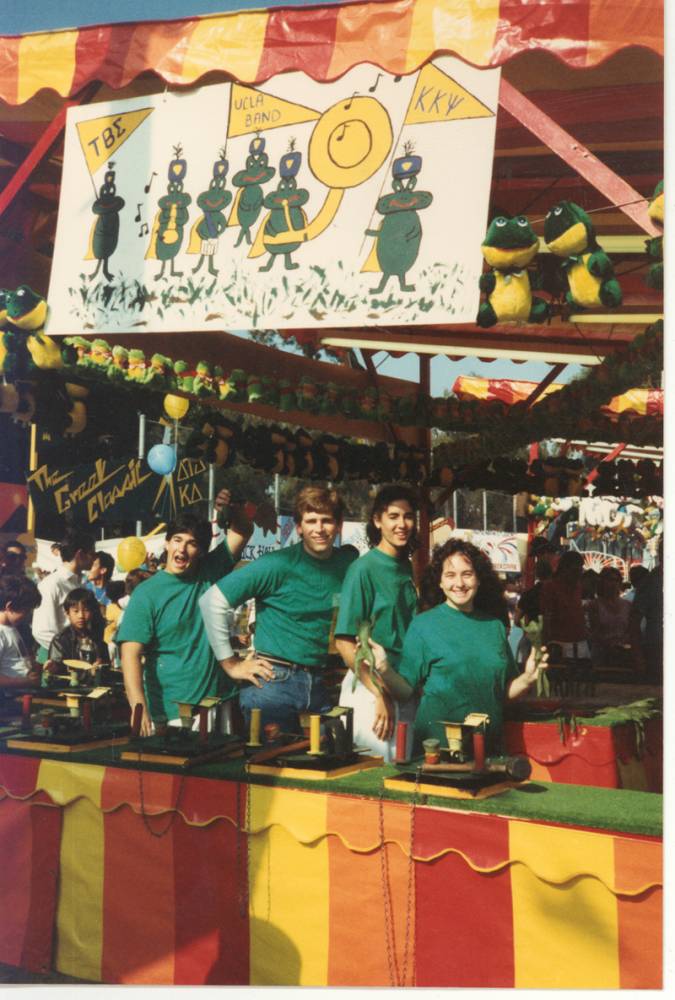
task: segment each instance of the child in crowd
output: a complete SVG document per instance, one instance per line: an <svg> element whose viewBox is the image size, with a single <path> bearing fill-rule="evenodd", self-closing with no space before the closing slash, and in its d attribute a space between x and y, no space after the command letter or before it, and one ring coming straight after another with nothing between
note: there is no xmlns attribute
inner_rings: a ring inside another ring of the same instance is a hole
<svg viewBox="0 0 675 1000"><path fill-rule="evenodd" d="M63 605L69 625L53 638L50 644L48 660L44 668L51 674L64 672L63 661L70 659L84 661L101 668L110 666L110 658L103 637L104 624L99 605L93 592L83 587L78 587L68 593Z"/></svg>
<svg viewBox="0 0 675 1000"><path fill-rule="evenodd" d="M38 588L33 582L22 576L1 575L0 580L0 687L18 687L38 684L40 679L40 669L31 656L16 627L40 604L41 598Z"/></svg>

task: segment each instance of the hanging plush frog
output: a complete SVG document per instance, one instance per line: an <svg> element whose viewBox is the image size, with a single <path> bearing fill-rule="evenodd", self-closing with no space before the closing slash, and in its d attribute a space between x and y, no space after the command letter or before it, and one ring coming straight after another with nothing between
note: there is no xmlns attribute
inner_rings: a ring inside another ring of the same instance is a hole
<svg viewBox="0 0 675 1000"><path fill-rule="evenodd" d="M646 240L645 245L646 252L654 262L649 268L646 278L647 285L656 290L663 290L663 237L659 236ZM648 214L651 220L662 229L664 221L664 183L662 179L657 185L648 208Z"/></svg>
<svg viewBox="0 0 675 1000"><path fill-rule="evenodd" d="M539 240L524 215L511 218L498 216L491 222L482 246L484 259L492 270L482 275L479 281L480 290L487 295L487 300L481 303L477 318L477 324L484 328L505 322L521 322L542 323L549 317L550 307L545 300L532 296L530 278L527 268L536 255L539 247Z"/></svg>
<svg viewBox="0 0 675 1000"><path fill-rule="evenodd" d="M622 294L620 286L614 275L613 265L609 257L603 252L596 239L594 228L588 215L581 207L570 201L561 201L546 214L544 226L544 238L550 252L563 259L561 266L566 275L568 286L566 300L569 305L579 308L589 308L601 306L614 309L622 303Z"/></svg>
<svg viewBox="0 0 675 1000"><path fill-rule="evenodd" d="M64 363L62 351L58 344L42 331L47 317L47 303L44 297L27 286L23 285L15 290L4 292L1 313L4 317L2 324L4 331L2 335L2 342L4 359L2 363L3 370L8 379L25 378L34 368L47 369L55 369L62 368Z"/></svg>

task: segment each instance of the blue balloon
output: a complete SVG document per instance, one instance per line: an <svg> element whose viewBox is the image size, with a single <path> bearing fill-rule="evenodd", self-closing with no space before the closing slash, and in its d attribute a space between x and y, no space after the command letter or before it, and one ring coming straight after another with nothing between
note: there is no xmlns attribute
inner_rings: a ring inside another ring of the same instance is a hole
<svg viewBox="0 0 675 1000"><path fill-rule="evenodd" d="M171 446L163 444L157 444L151 448L147 455L147 462L152 471L160 475L168 475L175 469L177 460L175 451Z"/></svg>

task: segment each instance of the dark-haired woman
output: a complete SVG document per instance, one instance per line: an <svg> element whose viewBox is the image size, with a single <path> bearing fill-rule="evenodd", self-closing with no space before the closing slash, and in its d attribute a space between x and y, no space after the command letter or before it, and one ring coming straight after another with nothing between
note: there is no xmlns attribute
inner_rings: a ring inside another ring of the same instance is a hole
<svg viewBox="0 0 675 1000"><path fill-rule="evenodd" d="M493 753L500 749L504 700L519 697L535 683L540 669L546 668L546 653L537 665L534 650L528 658L523 673L519 674L508 642L504 619L505 605L501 584L487 556L470 543L453 538L435 550L422 585L422 601L428 609L416 616L407 632L400 661L395 672L382 651L376 647L376 659L382 680L395 698L406 702L418 691L421 698L415 721L415 735L417 742L432 736L446 743L443 721L462 722L469 713L488 714L487 747Z"/></svg>
<svg viewBox="0 0 675 1000"><path fill-rule="evenodd" d="M416 611L417 597L413 579L410 557L415 545L417 499L407 487L394 485L382 488L374 499L366 531L371 550L351 565L344 580L335 632L337 648L349 669L342 684L340 705L354 708L354 735L356 743L384 756L386 762L393 758L393 735L396 718L396 707L386 691L380 692L371 680L367 666L360 668L355 690L353 671L359 625L366 620L372 620L371 637L385 649L390 665L395 668L400 656L405 634ZM412 708L402 712L412 723Z"/></svg>

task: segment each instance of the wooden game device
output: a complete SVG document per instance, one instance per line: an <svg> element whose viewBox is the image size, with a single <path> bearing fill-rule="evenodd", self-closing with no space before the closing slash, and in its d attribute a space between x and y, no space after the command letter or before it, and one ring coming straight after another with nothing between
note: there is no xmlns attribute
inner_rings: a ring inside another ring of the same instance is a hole
<svg viewBox="0 0 675 1000"><path fill-rule="evenodd" d="M185 768L216 759L242 756L244 752L243 742L238 736L219 733L221 716L225 699L209 696L195 704L184 702L178 704L181 726L157 726L154 735L141 737L142 706L138 703L134 709L132 721L131 738L120 756L122 760L165 764ZM209 732L209 714L212 709L216 709L213 730ZM198 730L193 729L195 717L199 720Z"/></svg>
<svg viewBox="0 0 675 1000"><path fill-rule="evenodd" d="M385 788L452 798L481 799L508 791L529 778L531 771L531 764L527 757L518 756L488 760L485 753L485 728L489 721L488 716L473 712L461 722L440 721L445 728L447 744L436 753L426 753L423 761L414 771L408 770L394 777L384 779Z"/></svg>
<svg viewBox="0 0 675 1000"><path fill-rule="evenodd" d="M353 709L338 706L323 714L304 714L299 717L303 729L309 732L309 737L285 742L282 736L270 746L253 754L248 763L248 771L252 774L268 774L295 779L316 780L336 778L370 768L382 766L383 757L365 756L361 749L353 747ZM259 734L259 716L256 724L252 715L251 724L252 735ZM251 740L249 746L260 746Z"/></svg>
<svg viewBox="0 0 675 1000"><path fill-rule="evenodd" d="M26 694L22 696L21 734L7 739L6 744L9 749L21 751L35 751L53 753L76 753L127 742L130 727L125 723L115 723L108 718L111 692L109 687L102 686L85 690L71 688L59 692L58 706L41 706L33 713L34 694Z"/></svg>

